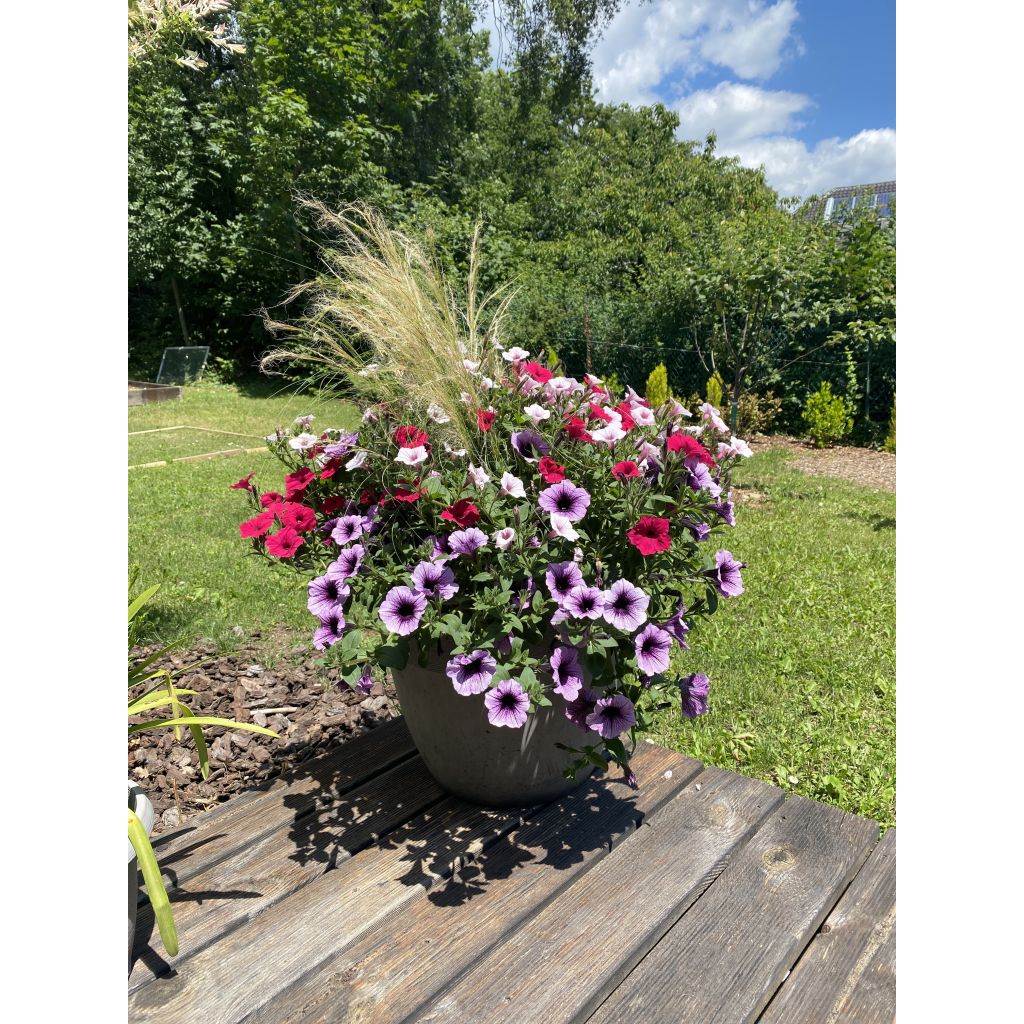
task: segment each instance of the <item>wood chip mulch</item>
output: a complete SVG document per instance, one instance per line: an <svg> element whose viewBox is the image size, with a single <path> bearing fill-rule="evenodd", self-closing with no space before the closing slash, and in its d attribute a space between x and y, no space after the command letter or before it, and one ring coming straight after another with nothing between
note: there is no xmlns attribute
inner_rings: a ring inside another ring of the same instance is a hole
<svg viewBox="0 0 1024 1024"><path fill-rule="evenodd" d="M757 434L749 443L754 452L781 448L795 454L788 464L800 471L812 475L825 476L847 480L877 490L896 491L896 455L888 452L858 447L835 447L827 449L817 449L806 440L782 435L765 436Z"/></svg>
<svg viewBox="0 0 1024 1024"><path fill-rule="evenodd" d="M232 653L217 655L213 645L201 643L189 650L177 652L156 665L173 671L207 658L204 664L176 679L178 687L199 691L193 696L184 698L196 714L222 717L269 727L278 733L277 740L244 731L205 727L211 775L203 781L195 746L187 730L176 743L172 729L141 732L129 740L128 763L129 777L143 788L156 810L155 834L174 828L194 816L400 714L392 688L375 683L370 695L334 685L314 663L319 654L307 645L295 647L266 663L268 645L257 632ZM143 658L148 649L139 647L133 654Z"/></svg>

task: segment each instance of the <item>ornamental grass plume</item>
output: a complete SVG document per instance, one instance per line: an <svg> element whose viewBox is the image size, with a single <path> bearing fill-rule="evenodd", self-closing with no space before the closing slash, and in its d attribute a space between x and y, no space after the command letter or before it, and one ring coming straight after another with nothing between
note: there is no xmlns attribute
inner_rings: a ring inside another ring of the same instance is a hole
<svg viewBox="0 0 1024 1024"><path fill-rule="evenodd" d="M326 388L343 388L365 406L383 405L419 422L430 419L444 428L437 433L476 454L488 445L478 426L478 414L490 420L486 380L500 374L503 363L494 344L513 291L507 286L484 296L478 296L480 225L476 227L469 252L469 271L464 295L458 295L434 258L415 240L388 227L378 211L357 203L333 212L321 203L305 197L301 204L314 213L318 226L334 239L320 249L325 272L293 289L286 301L308 299L305 315L292 325L267 319L268 327L289 340L263 357L261 367L268 371L288 363L307 364Z"/></svg>

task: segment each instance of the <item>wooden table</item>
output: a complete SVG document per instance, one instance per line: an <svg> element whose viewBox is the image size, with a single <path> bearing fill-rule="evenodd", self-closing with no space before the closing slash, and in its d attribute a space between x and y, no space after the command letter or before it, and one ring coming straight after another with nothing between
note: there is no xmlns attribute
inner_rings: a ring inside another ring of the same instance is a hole
<svg viewBox="0 0 1024 1024"><path fill-rule="evenodd" d="M175 908L182 953L168 963L147 906L140 907L134 967L130 975L129 1019L174 1024L431 1021L518 1024L751 1021L785 1024L893 1020L895 1015L895 832L879 841L876 823L645 743L634 759L638 791L606 776L551 804L528 809L484 810L445 795L425 770L400 719L396 720L204 815L157 846Z"/></svg>

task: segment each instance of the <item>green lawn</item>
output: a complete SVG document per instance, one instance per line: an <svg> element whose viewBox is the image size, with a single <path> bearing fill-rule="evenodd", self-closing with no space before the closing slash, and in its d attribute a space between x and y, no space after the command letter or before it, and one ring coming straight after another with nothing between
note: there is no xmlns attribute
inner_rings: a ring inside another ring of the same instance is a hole
<svg viewBox="0 0 1024 1024"><path fill-rule="evenodd" d="M676 710L665 712L652 739L706 761L891 824L895 809L895 496L831 479L806 476L787 467L788 454L777 450L756 456L740 467L735 480L753 500L740 504L728 547L746 563L744 596L722 603L717 617L691 634L692 648L677 661L681 672L703 671L712 681L710 713L691 723ZM248 556L236 529L245 509L245 496L227 486L255 468L264 487L280 480L280 466L269 454L261 453L129 471L130 561L141 565L140 583L166 581L156 603L155 625L165 637L180 630L228 645L237 641L232 626L247 632L285 626L301 641L309 637L309 617L292 573ZM200 386L186 390L184 400L129 409L129 432L185 423L260 436L301 414L314 413L317 426L352 427L358 420L351 406L306 395L248 395L231 388ZM165 440L130 444L129 463L190 453L195 432L177 431L146 436ZM239 443L252 448L260 442L211 434L210 452Z"/></svg>

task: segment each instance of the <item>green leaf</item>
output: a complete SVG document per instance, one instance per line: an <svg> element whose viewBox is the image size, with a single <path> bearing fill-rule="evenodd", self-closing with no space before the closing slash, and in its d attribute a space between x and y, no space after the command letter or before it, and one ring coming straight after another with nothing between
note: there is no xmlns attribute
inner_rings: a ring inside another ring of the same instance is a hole
<svg viewBox="0 0 1024 1024"><path fill-rule="evenodd" d="M376 657L378 664L382 667L403 670L408 663L409 645L405 638L401 638L394 644L379 646L376 651Z"/></svg>
<svg viewBox="0 0 1024 1024"><path fill-rule="evenodd" d="M155 856L144 827L138 816L129 807L128 812L128 835L138 861L163 944L169 956L174 957L179 951L177 931L168 897Z"/></svg>

